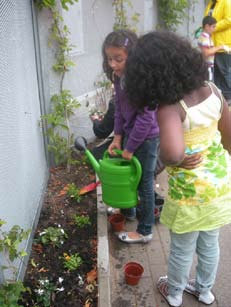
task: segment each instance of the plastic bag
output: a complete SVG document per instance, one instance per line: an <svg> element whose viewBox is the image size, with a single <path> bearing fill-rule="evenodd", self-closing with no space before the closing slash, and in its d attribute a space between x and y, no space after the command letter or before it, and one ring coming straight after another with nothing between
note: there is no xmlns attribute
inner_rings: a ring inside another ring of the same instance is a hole
<svg viewBox="0 0 231 307"><path fill-rule="evenodd" d="M202 28L201 26L195 30L194 34L194 38L198 39L201 34L203 29Z"/></svg>

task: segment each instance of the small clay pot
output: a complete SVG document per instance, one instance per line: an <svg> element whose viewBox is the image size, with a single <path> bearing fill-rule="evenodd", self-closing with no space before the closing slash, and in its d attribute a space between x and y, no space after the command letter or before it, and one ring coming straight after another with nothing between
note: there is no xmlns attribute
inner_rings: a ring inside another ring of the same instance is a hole
<svg viewBox="0 0 231 307"><path fill-rule="evenodd" d="M122 231L123 229L124 231L125 219L124 215L123 215L119 213L117 214L112 214L108 219L110 223L113 230L113 231L118 232Z"/></svg>
<svg viewBox="0 0 231 307"><path fill-rule="evenodd" d="M125 264L124 268L125 278L126 283L130 285L136 285L138 284L141 277L144 271L143 267L141 264L134 262L130 262L126 264Z"/></svg>

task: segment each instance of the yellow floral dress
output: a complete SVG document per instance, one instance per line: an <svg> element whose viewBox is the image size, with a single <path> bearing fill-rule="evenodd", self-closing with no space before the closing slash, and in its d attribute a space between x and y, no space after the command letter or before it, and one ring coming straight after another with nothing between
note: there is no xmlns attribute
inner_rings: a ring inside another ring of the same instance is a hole
<svg viewBox="0 0 231 307"><path fill-rule="evenodd" d="M168 195L163 208L160 221L175 233L182 233L196 231L206 231L218 228L226 224L231 223L231 160L229 154L223 147L221 143L221 136L217 126L221 115L222 106L222 102L213 92L208 98L199 104L189 108L186 105L183 100L179 102L186 112L186 117L183 123L184 131L184 136L187 154L198 152L203 156L203 161L197 169L188 170L178 167L167 167L169 188Z"/></svg>

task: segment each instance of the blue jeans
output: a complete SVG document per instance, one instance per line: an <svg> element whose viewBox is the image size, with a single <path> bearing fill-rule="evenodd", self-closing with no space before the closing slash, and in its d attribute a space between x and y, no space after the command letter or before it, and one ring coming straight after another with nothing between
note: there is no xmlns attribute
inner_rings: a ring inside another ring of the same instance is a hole
<svg viewBox="0 0 231 307"><path fill-rule="evenodd" d="M211 231L200 231L178 234L170 232L171 240L168 268L168 275L169 295L176 295L183 292L187 283L193 259L194 252L196 252L198 259L196 270L196 290L201 293L206 292L211 289L215 281L219 259L219 254L220 254L218 238L219 238L219 228Z"/></svg>
<svg viewBox="0 0 231 307"><path fill-rule="evenodd" d="M214 81L216 85L220 88L223 94L226 99L231 99L231 54L220 53L216 53L215 57L214 68Z"/></svg>
<svg viewBox="0 0 231 307"><path fill-rule="evenodd" d="M142 169L142 174L140 182L138 188L138 193L140 200L140 202L137 208L123 209L122 212L125 216L131 216L135 215L137 209L139 218L138 219L137 232L143 235L148 235L152 233L152 228L155 220L154 217L155 200L154 191L154 172L156 167L157 157L157 150L159 143L159 137L145 140L134 153L134 154L138 159L141 165ZM127 139L125 138L124 142L126 143Z"/></svg>

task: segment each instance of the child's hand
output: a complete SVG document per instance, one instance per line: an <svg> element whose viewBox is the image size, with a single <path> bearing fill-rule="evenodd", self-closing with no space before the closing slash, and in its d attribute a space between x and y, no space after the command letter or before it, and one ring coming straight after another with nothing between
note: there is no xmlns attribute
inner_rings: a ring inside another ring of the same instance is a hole
<svg viewBox="0 0 231 307"><path fill-rule="evenodd" d="M185 154L185 155L184 159L178 167L179 167L187 169L193 169L199 166L199 165L202 161L203 160L201 156L201 154L197 153L193 154L189 154L191 155Z"/></svg>
<svg viewBox="0 0 231 307"><path fill-rule="evenodd" d="M124 151L123 149L122 156L123 158L127 160L131 160L133 156L133 153L130 152L125 149Z"/></svg>
<svg viewBox="0 0 231 307"><path fill-rule="evenodd" d="M118 149L121 150L121 143L114 141L109 145L108 150L108 151L111 156L115 156L118 154L114 152L114 149Z"/></svg>
<svg viewBox="0 0 231 307"><path fill-rule="evenodd" d="M226 53L230 53L230 51L231 51L229 46L225 45L221 46L223 47L223 49Z"/></svg>
<svg viewBox="0 0 231 307"><path fill-rule="evenodd" d="M90 119L94 122L96 120L101 121L103 118L103 116L99 116L98 114L92 114L94 115L90 115Z"/></svg>

